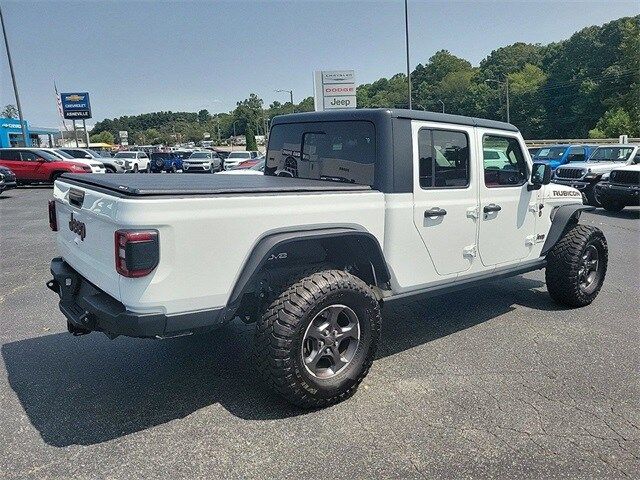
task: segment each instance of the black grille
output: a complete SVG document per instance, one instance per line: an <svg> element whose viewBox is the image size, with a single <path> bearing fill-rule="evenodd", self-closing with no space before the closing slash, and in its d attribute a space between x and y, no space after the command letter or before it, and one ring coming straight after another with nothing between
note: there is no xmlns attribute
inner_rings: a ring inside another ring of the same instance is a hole
<svg viewBox="0 0 640 480"><path fill-rule="evenodd" d="M609 178L610 183L616 184L631 185L640 185L640 171L612 171Z"/></svg>
<svg viewBox="0 0 640 480"><path fill-rule="evenodd" d="M575 168L558 168L556 175L558 178L577 179L582 177L585 173L583 169Z"/></svg>

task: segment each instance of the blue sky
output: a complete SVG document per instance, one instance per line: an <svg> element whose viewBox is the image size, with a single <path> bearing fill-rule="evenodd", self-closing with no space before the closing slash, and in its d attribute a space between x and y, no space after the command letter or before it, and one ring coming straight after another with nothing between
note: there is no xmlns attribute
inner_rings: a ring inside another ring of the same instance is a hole
<svg viewBox="0 0 640 480"><path fill-rule="evenodd" d="M54 78L60 91L90 91L94 120L163 110L196 111L204 107L211 112L228 111L254 91L267 102L288 100L288 94L274 93L275 89L293 89L296 101L312 94L312 70L354 68L359 84L404 71L404 1L250 1L157 2L85 1L81 2L0 0L11 44L25 118L40 126L59 126L53 87ZM433 53L444 48L476 65L495 48L519 41L543 44L564 39L580 28L640 13L639 0L578 1L432 1L410 0L411 66L426 62ZM5 50L0 48L0 104L14 103Z"/></svg>

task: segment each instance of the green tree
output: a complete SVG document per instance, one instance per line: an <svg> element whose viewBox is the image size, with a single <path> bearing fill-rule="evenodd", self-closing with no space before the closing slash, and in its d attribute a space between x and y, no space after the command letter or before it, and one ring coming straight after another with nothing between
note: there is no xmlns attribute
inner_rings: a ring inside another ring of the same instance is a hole
<svg viewBox="0 0 640 480"><path fill-rule="evenodd" d="M103 131L101 132L96 134L92 134L90 137L90 142L95 143L106 143L112 145L114 144L114 135L107 131Z"/></svg>
<svg viewBox="0 0 640 480"><path fill-rule="evenodd" d="M246 141L246 150L257 150L257 144L254 132L251 126L247 126L245 133Z"/></svg>
<svg viewBox="0 0 640 480"><path fill-rule="evenodd" d="M614 138L623 135L635 135L634 125L628 112L621 107L619 107L612 110L608 110L597 123L595 129L590 131L590 133L597 134L598 132L602 132L606 138Z"/></svg>
<svg viewBox="0 0 640 480"><path fill-rule="evenodd" d="M15 119L18 118L18 111L15 105L9 104L4 107L4 108L0 113L0 117L7 118Z"/></svg>

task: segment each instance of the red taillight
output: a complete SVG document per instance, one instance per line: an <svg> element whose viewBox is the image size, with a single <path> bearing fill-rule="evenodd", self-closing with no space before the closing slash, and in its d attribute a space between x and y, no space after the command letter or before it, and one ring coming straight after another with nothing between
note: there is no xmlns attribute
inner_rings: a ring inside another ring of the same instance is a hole
<svg viewBox="0 0 640 480"><path fill-rule="evenodd" d="M159 261L159 236L156 230L135 231L133 230L119 230L115 232L115 257L116 269L118 273L126 277L133 278L138 278L148 275L157 265Z"/></svg>
<svg viewBox="0 0 640 480"><path fill-rule="evenodd" d="M48 209L49 223L51 230L55 232L58 231L57 220L56 207L55 200L49 200L48 205Z"/></svg>

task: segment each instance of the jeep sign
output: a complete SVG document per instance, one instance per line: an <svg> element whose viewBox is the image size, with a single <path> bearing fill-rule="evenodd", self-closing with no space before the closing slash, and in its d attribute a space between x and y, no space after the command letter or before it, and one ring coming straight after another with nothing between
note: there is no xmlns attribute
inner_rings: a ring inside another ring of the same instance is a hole
<svg viewBox="0 0 640 480"><path fill-rule="evenodd" d="M355 74L353 70L346 70L342 71L318 71L314 72L314 88L315 94L314 98L315 110L318 111L334 109L345 109L356 108L356 93Z"/></svg>

